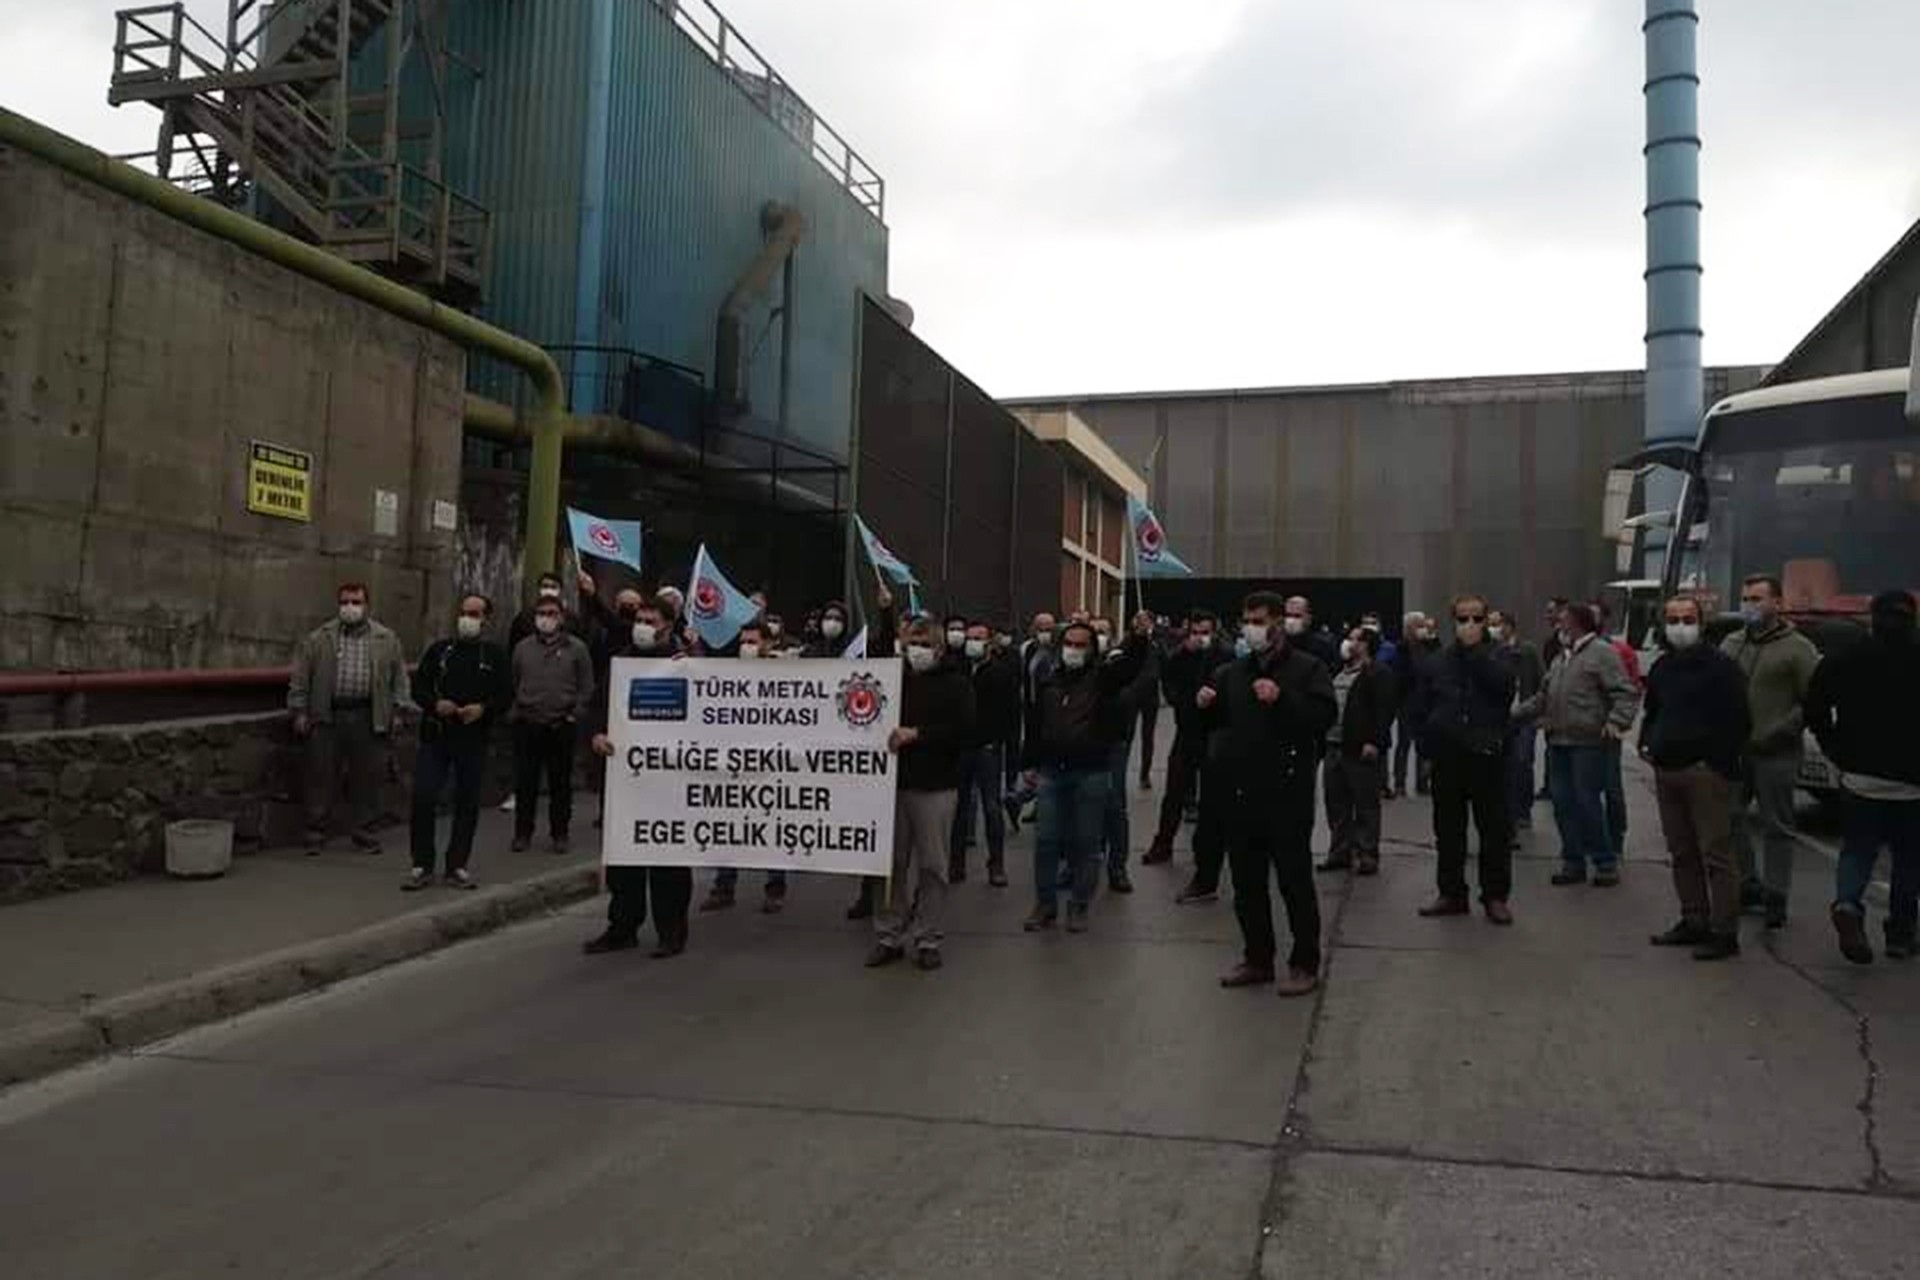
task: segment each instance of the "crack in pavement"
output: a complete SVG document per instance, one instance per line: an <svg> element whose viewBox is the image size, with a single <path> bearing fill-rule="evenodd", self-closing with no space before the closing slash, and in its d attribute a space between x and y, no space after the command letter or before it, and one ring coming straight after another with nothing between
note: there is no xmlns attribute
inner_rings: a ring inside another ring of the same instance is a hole
<svg viewBox="0 0 1920 1280"><path fill-rule="evenodd" d="M1763 950L1773 961L1797 976L1831 1001L1856 1021L1856 1051L1862 1062L1865 1078L1862 1095L1855 1108L1862 1116L1862 1140L1869 1167L1865 1186L1869 1191L1886 1190L1893 1186L1879 1145L1876 1106L1881 1068L1874 1053L1871 1018L1844 993L1816 977L1812 971L1781 953L1777 948L1773 936L1767 936L1763 942Z"/></svg>

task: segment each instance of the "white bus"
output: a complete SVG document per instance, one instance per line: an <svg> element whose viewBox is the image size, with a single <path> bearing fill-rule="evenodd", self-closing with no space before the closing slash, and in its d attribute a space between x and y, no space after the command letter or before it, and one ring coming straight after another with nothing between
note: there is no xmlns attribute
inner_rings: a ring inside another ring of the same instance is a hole
<svg viewBox="0 0 1920 1280"><path fill-rule="evenodd" d="M1678 511L1665 520L1678 533L1679 554L1667 556L1661 586L1664 595L1685 589L1699 595L1717 617L1716 636L1730 629L1742 579L1758 572L1780 577L1788 615L1825 653L1863 637L1869 601L1878 592L1903 587L1920 593L1920 425L1909 414L1910 370L1892 369L1779 385L1735 395L1715 404L1706 415L1695 447L1652 449L1623 465L1631 469L1666 464L1685 474ZM1838 788L1837 774L1809 737L1801 782L1810 791L1829 794Z"/></svg>

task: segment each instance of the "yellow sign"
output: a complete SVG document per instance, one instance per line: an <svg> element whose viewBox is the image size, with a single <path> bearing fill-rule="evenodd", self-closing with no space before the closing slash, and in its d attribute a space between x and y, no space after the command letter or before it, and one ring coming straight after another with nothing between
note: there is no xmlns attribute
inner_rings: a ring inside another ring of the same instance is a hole
<svg viewBox="0 0 1920 1280"><path fill-rule="evenodd" d="M251 513L309 523L312 518L312 457L309 453L259 441L251 441L249 450L247 510Z"/></svg>

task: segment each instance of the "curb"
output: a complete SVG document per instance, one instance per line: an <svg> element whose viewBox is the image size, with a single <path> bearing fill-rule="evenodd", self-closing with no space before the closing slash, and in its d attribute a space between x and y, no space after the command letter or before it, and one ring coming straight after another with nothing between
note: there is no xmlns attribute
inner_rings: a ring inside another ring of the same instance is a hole
<svg viewBox="0 0 1920 1280"><path fill-rule="evenodd" d="M600 867L592 865L557 871L462 897L459 902L409 913L340 935L310 941L234 964L99 1001L80 1012L55 1014L0 1033L0 1088L40 1078L104 1055L131 1050L192 1028L225 1019L486 934L532 916L598 895Z"/></svg>

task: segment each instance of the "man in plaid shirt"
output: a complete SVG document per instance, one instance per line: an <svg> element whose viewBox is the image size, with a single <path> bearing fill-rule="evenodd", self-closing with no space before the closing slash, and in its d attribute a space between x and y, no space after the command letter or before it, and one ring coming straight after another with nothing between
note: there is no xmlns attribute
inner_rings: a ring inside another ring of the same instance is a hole
<svg viewBox="0 0 1920 1280"><path fill-rule="evenodd" d="M395 632L368 617L369 594L364 584L348 583L337 589L337 617L311 632L296 648L288 699L294 734L307 742L306 802L308 821L307 847L310 855L319 853L330 839L332 810L338 798L343 767L346 774L352 844L362 852L379 853L380 843L371 830L378 811L381 771L395 714L409 706L402 651Z"/></svg>

